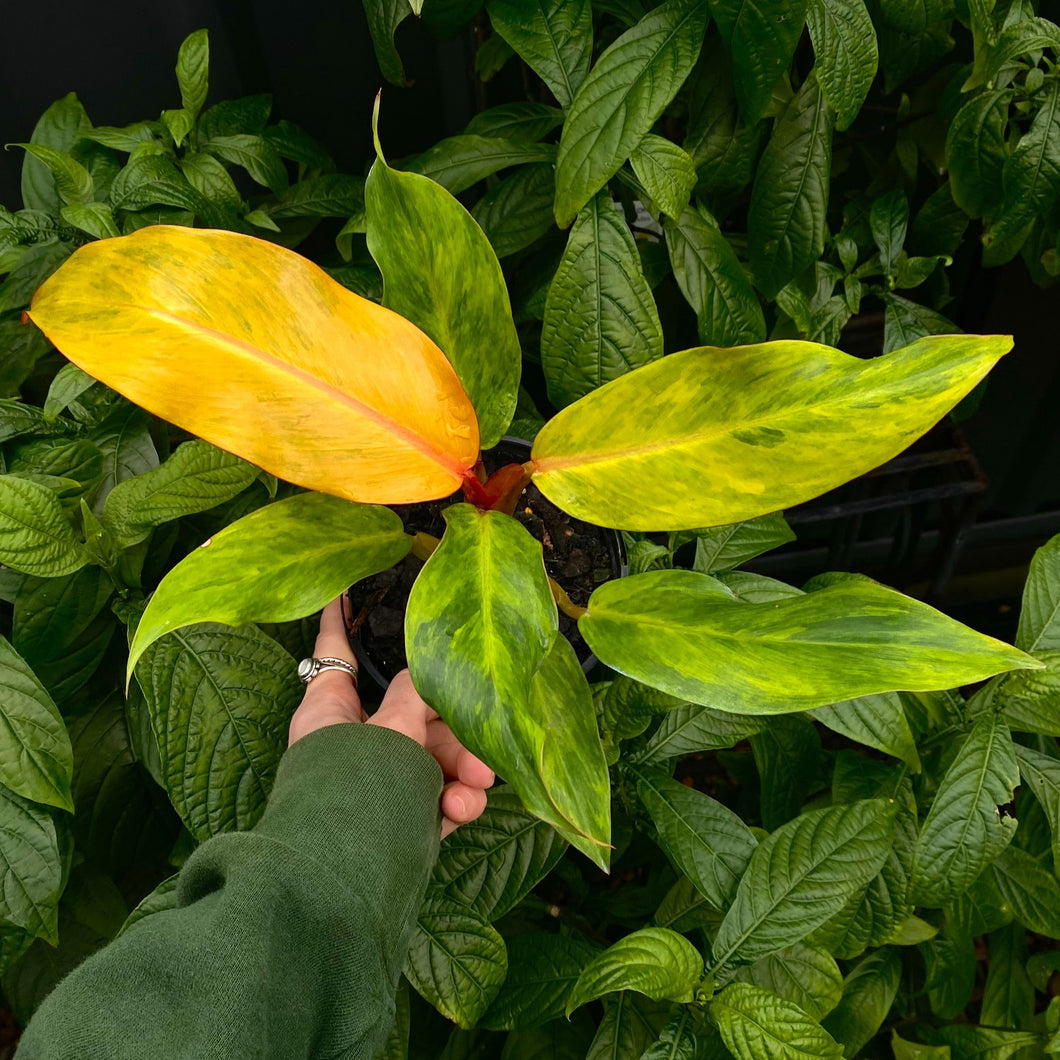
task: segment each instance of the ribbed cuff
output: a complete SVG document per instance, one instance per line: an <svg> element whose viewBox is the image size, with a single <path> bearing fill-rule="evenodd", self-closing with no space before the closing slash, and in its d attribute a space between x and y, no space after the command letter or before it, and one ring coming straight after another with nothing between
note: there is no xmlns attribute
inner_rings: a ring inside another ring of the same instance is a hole
<svg viewBox="0 0 1060 1060"><path fill-rule="evenodd" d="M252 831L282 843L329 869L361 905L364 926L371 930L389 982L396 984L427 883L438 854L441 822L439 805L443 776L434 758L412 739L379 725L336 723L300 738L283 756L265 814Z"/></svg>

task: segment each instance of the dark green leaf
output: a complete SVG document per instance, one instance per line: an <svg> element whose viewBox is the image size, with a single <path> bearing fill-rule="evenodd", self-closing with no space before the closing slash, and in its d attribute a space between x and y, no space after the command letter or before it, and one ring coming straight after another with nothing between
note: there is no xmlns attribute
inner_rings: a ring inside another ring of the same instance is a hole
<svg viewBox="0 0 1060 1060"><path fill-rule="evenodd" d="M1047 48L1056 51L1060 50L1060 28L1048 19L1032 17L1020 17L1002 31L996 43L986 49L978 50L975 70L962 87L964 91L991 84L1005 65L1015 58ZM934 3L949 7L945 0L923 0L927 3ZM1011 10L1015 13L1021 10L1014 4ZM915 0L896 0L896 2L911 3Z"/></svg>
<svg viewBox="0 0 1060 1060"><path fill-rule="evenodd" d="M1008 727L1000 716L988 714L978 720L943 777L920 832L913 875L913 895L918 904L939 907L967 889L987 866L996 859L1010 842L1016 826L1015 819L999 817L998 806L1008 803L1019 780L1017 760Z"/></svg>
<svg viewBox="0 0 1060 1060"><path fill-rule="evenodd" d="M553 228L552 205L554 194L554 171L552 166L546 163L525 166L493 187L473 209L472 214L487 236L498 258L502 258L524 249Z"/></svg>
<svg viewBox="0 0 1060 1060"><path fill-rule="evenodd" d="M688 705L676 709L668 713L638 756L636 760L649 764L701 751L731 747L764 728L767 723L761 717L745 716L698 705Z"/></svg>
<svg viewBox="0 0 1060 1060"><path fill-rule="evenodd" d="M890 353L928 335L954 333L960 331L950 320L927 307L888 292L884 292L885 311L884 334L884 353Z"/></svg>
<svg viewBox="0 0 1060 1060"><path fill-rule="evenodd" d="M110 209L104 202L79 205L68 205L61 207L61 220L98 239L111 238L120 234Z"/></svg>
<svg viewBox="0 0 1060 1060"><path fill-rule="evenodd" d="M88 171L74 158L69 154L40 144L24 143L11 145L20 147L46 166L54 179L59 201L65 205L90 203L93 199L94 193L92 177Z"/></svg>
<svg viewBox="0 0 1060 1060"><path fill-rule="evenodd" d="M881 0L881 13L885 22L895 29L912 34L922 33L930 27L953 18L953 0Z"/></svg>
<svg viewBox="0 0 1060 1060"><path fill-rule="evenodd" d="M1037 551L1032 559L1030 569L1024 590L1019 626L1016 637L1016 645L1026 651L1060 650L1060 534Z"/></svg>
<svg viewBox="0 0 1060 1060"><path fill-rule="evenodd" d="M760 780L760 814L763 826L770 831L797 816L815 781L821 757L821 745L818 733L814 726L801 717L789 716L774 719L761 731L749 738Z"/></svg>
<svg viewBox="0 0 1060 1060"><path fill-rule="evenodd" d="M459 202L435 182L419 175L392 170L386 163L376 142L377 154L365 188L368 248L384 276L384 303L417 325L436 342L455 368L476 410L483 449L491 448L506 431L516 405L520 371L520 348L501 268L485 234ZM483 137L485 143L504 143Z"/></svg>
<svg viewBox="0 0 1060 1060"><path fill-rule="evenodd" d="M806 12L810 36L814 46L817 71L823 93L836 114L836 126L841 130L848 128L858 114L876 74L878 62L876 32L863 0L810 0Z"/></svg>
<svg viewBox="0 0 1060 1060"><path fill-rule="evenodd" d="M464 134L482 137L498 137L511 141L537 142L562 123L564 114L557 108L533 102L516 102L499 105L477 113L466 126Z"/></svg>
<svg viewBox="0 0 1060 1060"><path fill-rule="evenodd" d="M982 1002L981 1017L983 1024L1014 1029L1030 1029L1035 1007L1034 989L1024 966L1027 954L1024 927L1013 924L989 935L989 967Z"/></svg>
<svg viewBox="0 0 1060 1060"><path fill-rule="evenodd" d="M891 275L896 269L905 240L909 217L908 203L902 190L892 190L876 198L873 202L870 214L870 223L874 240L879 251L880 265L886 275Z"/></svg>
<svg viewBox="0 0 1060 1060"><path fill-rule="evenodd" d="M541 335L541 358L552 403L562 408L606 382L663 356L663 335L654 299L643 273L632 234L607 193L602 191L581 211L569 235L567 246L549 289Z"/></svg>
<svg viewBox="0 0 1060 1060"><path fill-rule="evenodd" d="M358 505L320 493L302 493L262 508L221 530L165 576L138 625L130 651L130 672L145 649L159 637L194 622L213 621L235 626L255 621L286 622L316 612L355 581L390 567L407 554L411 543L397 515L382 506ZM137 486L130 497L129 519L135 518L137 500L149 503L150 495ZM230 482L231 461L226 459L220 480Z"/></svg>
<svg viewBox="0 0 1060 1060"><path fill-rule="evenodd" d="M593 37L592 8L588 0L488 0L487 9L494 28L543 80L563 107L568 107L589 70L592 55Z"/></svg>
<svg viewBox="0 0 1060 1060"><path fill-rule="evenodd" d="M763 958L751 965L738 970L735 977L738 981L750 983L775 994L796 1005L813 1019L821 1020L839 1003L843 993L843 976L834 958L823 949L802 943L797 944Z"/></svg>
<svg viewBox="0 0 1060 1060"><path fill-rule="evenodd" d="M499 994L478 1022L483 1028L497 1030L531 1030L563 1015L568 996L586 965L598 952L597 948L576 938L561 935L536 933L518 936L508 942L508 974Z"/></svg>
<svg viewBox="0 0 1060 1060"><path fill-rule="evenodd" d="M954 201L971 217L980 217L996 208L1002 197L1002 174L1008 151L1005 137L1008 121L1008 111L1012 96L1011 91L987 91L968 100L955 115L947 133L946 144L946 158L950 176L949 186Z"/></svg>
<svg viewBox="0 0 1060 1060"><path fill-rule="evenodd" d="M675 278L688 303L696 313L700 341L706 345L729 346L764 341L766 330L761 307L748 279L732 248L712 217L701 210L687 209L677 221L668 220L665 228L667 244ZM764 551L783 542L779 540L759 550ZM732 534L735 526L717 531ZM778 515L765 518L775 521L783 518Z"/></svg>
<svg viewBox="0 0 1060 1060"><path fill-rule="evenodd" d="M493 922L506 914L545 877L560 859L566 846L554 829L527 812L514 792L504 787L495 787L489 792L486 810L476 821L462 826L443 842L431 879L430 893L467 907L488 922Z"/></svg>
<svg viewBox="0 0 1060 1060"><path fill-rule="evenodd" d="M913 772L920 772L920 762L914 737L906 717L901 697L892 692L858 698L816 709L809 717L858 742L898 758L905 762Z"/></svg>
<svg viewBox="0 0 1060 1060"><path fill-rule="evenodd" d="M710 1011L725 1043L735 1060L757 1060L768 1057L772 1060L832 1060L843 1056L842 1049L819 1023L795 1004L759 986L736 981L713 999Z"/></svg>
<svg viewBox="0 0 1060 1060"><path fill-rule="evenodd" d="M184 40L179 49L176 70L176 74L182 98L182 106L190 115L193 121L197 117L205 103L208 91L209 55L208 31L204 28L193 32Z"/></svg>
<svg viewBox="0 0 1060 1060"><path fill-rule="evenodd" d="M507 953L503 939L486 921L464 906L440 900L431 900L422 909L407 959L405 972L414 988L444 1015L462 1027L473 1027L496 998L505 979L508 965Z"/></svg>
<svg viewBox="0 0 1060 1060"><path fill-rule="evenodd" d="M1009 1060L1030 1046L1041 1045L1041 1036L1031 1032L1009 1031L990 1028L956 1024L937 1028L932 1031L932 1040L949 1046L951 1056L960 1060Z"/></svg>
<svg viewBox="0 0 1060 1060"><path fill-rule="evenodd" d="M201 216L209 216L208 203L199 192L194 189L169 158L159 155L146 155L132 160L120 172L110 189L110 204L114 210L137 210L158 205L180 207Z"/></svg>
<svg viewBox="0 0 1060 1060"><path fill-rule="evenodd" d="M57 577L73 573L89 561L89 557L75 536L56 496L44 486L12 475L0 476L0 562L23 573L49 577Z"/></svg>
<svg viewBox="0 0 1060 1060"><path fill-rule="evenodd" d="M831 165L832 112L812 72L777 121L755 176L748 216L748 231L751 262L759 286L765 296L771 297L822 255L825 246L829 181Z"/></svg>
<svg viewBox="0 0 1060 1060"><path fill-rule="evenodd" d="M16 318L0 319L0 347L5 352L0 364L0 396L17 396L24 381L32 374L37 363L52 347L41 331L30 320L24 325ZM4 435L11 436L16 416L11 414L10 408L0 400L0 438ZM23 406L27 418L39 414L38 410Z"/></svg>
<svg viewBox="0 0 1060 1060"><path fill-rule="evenodd" d="M69 737L62 719L50 696L27 663L4 638L0 639L0 782L14 793L32 801L73 811L70 785L73 765L73 756Z"/></svg>
<svg viewBox="0 0 1060 1060"><path fill-rule="evenodd" d="M757 122L765 113L777 83L787 71L804 26L807 8L806 0L710 0L710 11L717 23L732 64L736 91L744 121L750 124Z"/></svg>
<svg viewBox="0 0 1060 1060"><path fill-rule="evenodd" d="M45 808L20 797L5 787L0 786L0 870L4 883L0 896L0 917L5 923L22 929L55 945L57 941L58 921L57 906L62 885L62 867L55 824Z"/></svg>
<svg viewBox="0 0 1060 1060"><path fill-rule="evenodd" d="M400 23L411 14L410 0L362 0L379 67L385 78L395 85L404 86L408 85L402 62L394 42L394 35Z"/></svg>
<svg viewBox="0 0 1060 1060"><path fill-rule="evenodd" d="M31 142L61 152L70 152L81 138L87 135L91 129L91 123L77 95L71 92L48 107L37 123L30 138ZM44 164L36 158L27 155L23 163L21 181L21 192L24 207L29 210L40 210L52 215L58 212L59 200L54 176Z"/></svg>
<svg viewBox="0 0 1060 1060"><path fill-rule="evenodd" d="M1016 743L1015 748L1021 778L1029 787L1044 811L1049 823L1054 866L1054 871L1060 874L1060 760Z"/></svg>
<svg viewBox="0 0 1060 1060"><path fill-rule="evenodd" d="M880 870L892 845L894 834L894 807L883 800L867 800L847 806L837 806L804 814L771 833L756 849L740 883L735 900L722 923L713 946L714 972L730 979L734 965L750 963L800 941L834 914Z"/></svg>
<svg viewBox="0 0 1060 1060"><path fill-rule="evenodd" d="M265 134L265 128L272 109L272 97L266 93L218 102L202 113L199 122L199 135L204 140L209 140L215 137L245 133L254 134Z"/></svg>
<svg viewBox="0 0 1060 1060"><path fill-rule="evenodd" d="M250 485L261 474L257 468L228 453L200 440L193 440L180 445L170 458L158 468L119 483L108 494L101 519L123 547L135 544L147 537L153 528L171 520L212 508L232 498Z"/></svg>
<svg viewBox="0 0 1060 1060"><path fill-rule="evenodd" d="M706 0L666 0L606 49L576 93L563 128L557 165L555 215L560 226L565 228L629 157L648 133L691 71L700 50L706 23Z"/></svg>
<svg viewBox="0 0 1060 1060"><path fill-rule="evenodd" d="M615 991L632 990L658 1001L690 1002L703 972L703 958L686 938L666 928L652 927L633 932L598 955L583 969L567 1003L567 1014L594 999Z"/></svg>
<svg viewBox="0 0 1060 1060"><path fill-rule="evenodd" d="M288 184L287 171L279 154L271 144L262 137L248 134L215 137L203 144L203 149L244 168L253 180L269 189L278 196L286 191Z"/></svg>
<svg viewBox="0 0 1060 1060"><path fill-rule="evenodd" d="M658 211L667 215L672 219L681 217L688 205L690 196L697 179L694 162L687 153L666 138L648 133L632 153L630 159L634 173Z"/></svg>
<svg viewBox="0 0 1060 1060"><path fill-rule="evenodd" d="M346 217L364 207L364 182L359 178L338 174L324 174L310 177L291 186L268 211L270 216L275 218L294 217Z"/></svg>
<svg viewBox="0 0 1060 1060"><path fill-rule="evenodd" d="M874 1037L889 1013L897 993L902 973L902 964L898 950L891 948L883 948L862 959L845 978L842 999L832 1013L823 1020L824 1027L843 1047L843 1056L854 1057Z"/></svg>
<svg viewBox="0 0 1060 1060"><path fill-rule="evenodd" d="M297 126L284 119L266 128L236 129L231 131L258 131L282 158L289 159L309 168L327 173L335 169L335 164L327 150L314 138ZM262 98L267 101L271 97L250 97L251 99ZM360 179L346 177L346 181ZM219 135L219 132L209 134L209 136Z"/></svg>
<svg viewBox="0 0 1060 1060"><path fill-rule="evenodd" d="M289 718L300 697L293 660L273 641L250 625L239 629L205 623L171 633L150 646L135 672L147 700L169 796L190 832L200 841L220 832L249 829L261 815L280 758L286 746Z"/></svg>
<svg viewBox="0 0 1060 1060"><path fill-rule="evenodd" d="M1016 921L1035 933L1051 939L1060 939L1060 881L1027 852L1010 846L985 870L984 877L997 891L1003 902L1011 911Z"/></svg>
<svg viewBox="0 0 1060 1060"><path fill-rule="evenodd" d="M678 782L661 771L636 770L637 793L658 829L660 844L678 867L718 910L726 910L734 898L739 881L757 844L753 835L737 815L710 797Z"/></svg>
<svg viewBox="0 0 1060 1060"><path fill-rule="evenodd" d="M186 152L180 162L180 168L189 184L205 198L220 208L235 211L241 211L243 206L242 197L224 165L211 155L201 152Z"/></svg>
<svg viewBox="0 0 1060 1060"><path fill-rule="evenodd" d="M84 134L84 138L115 150L131 153L139 144L152 142L159 131L158 123L149 121L141 121L122 128L101 126L89 129Z"/></svg>
<svg viewBox="0 0 1060 1060"><path fill-rule="evenodd" d="M426 177L445 188L451 195L456 195L496 172L514 166L544 162L553 164L557 148L552 144L530 142L524 139L508 139L493 135L468 135L464 134L443 140L407 164L408 171Z"/></svg>

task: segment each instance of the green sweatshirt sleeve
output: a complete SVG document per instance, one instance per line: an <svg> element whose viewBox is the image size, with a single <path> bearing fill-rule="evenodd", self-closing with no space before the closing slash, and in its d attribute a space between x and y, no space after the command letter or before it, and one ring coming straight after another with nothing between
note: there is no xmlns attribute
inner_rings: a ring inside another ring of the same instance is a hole
<svg viewBox="0 0 1060 1060"><path fill-rule="evenodd" d="M252 831L215 836L198 848L180 873L176 909L149 915L66 977L43 1003L23 1036L17 1060L169 1060L342 1058L370 1060L392 1024L396 986L438 846L441 772L431 756L408 737L376 725L332 725L299 739L284 755L265 813Z"/></svg>

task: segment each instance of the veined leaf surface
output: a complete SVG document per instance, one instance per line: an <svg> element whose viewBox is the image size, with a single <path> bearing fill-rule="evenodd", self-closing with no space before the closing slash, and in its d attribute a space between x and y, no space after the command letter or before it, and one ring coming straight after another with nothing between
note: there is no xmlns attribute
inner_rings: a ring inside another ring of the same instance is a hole
<svg viewBox="0 0 1060 1060"><path fill-rule="evenodd" d="M126 237L86 244L37 292L30 311L35 322L74 363L145 408L291 482L354 500L401 503L449 495L478 457L478 433L474 411L453 369L432 341L407 320L346 290L315 265L278 245L235 233L152 225Z"/></svg>
<svg viewBox="0 0 1060 1060"><path fill-rule="evenodd" d="M551 401L558 407L566 406L596 388L663 356L663 334L651 288L644 276L636 245L624 218L606 192L599 193L579 214L548 292L541 334L541 359Z"/></svg>
<svg viewBox="0 0 1060 1060"><path fill-rule="evenodd" d="M805 813L775 830L756 848L740 882L735 901L724 918L713 945L714 970L727 982L735 965L746 964L800 941L834 914L878 872L890 850L894 835L894 806L883 800L869 800Z"/></svg>
<svg viewBox="0 0 1060 1060"><path fill-rule="evenodd" d="M752 267L762 293L770 299L823 254L827 227L827 212L831 163L832 111L812 72L776 122L755 176L748 216L749 249Z"/></svg>
<svg viewBox="0 0 1060 1060"><path fill-rule="evenodd" d="M878 64L878 51L875 28L863 0L810 0L807 9L807 22L817 61L815 67L823 91L837 117L837 129L846 129L856 117L875 77Z"/></svg>
<svg viewBox="0 0 1060 1060"><path fill-rule="evenodd" d="M609 383L560 412L539 432L533 447L534 480L547 497L573 516L602 525L634 530L693 529L751 519L814 497L885 462L911 444L974 387L1012 344L1007 336L930 336L888 355L864 361L819 344L781 341L728 349L702 347L673 354Z"/></svg>
<svg viewBox="0 0 1060 1060"><path fill-rule="evenodd" d="M710 11L716 21L732 63L733 78L742 116L747 125L752 125L762 117L768 107L774 87L787 70L802 32L807 8L806 0L710 0Z"/></svg>
<svg viewBox="0 0 1060 1060"><path fill-rule="evenodd" d="M1027 651L1045 651L1060 650L1060 534L1037 551L1032 560L1029 574L1024 590L1019 626L1016 637L1017 646Z"/></svg>
<svg viewBox="0 0 1060 1060"><path fill-rule="evenodd" d="M560 227L566 227L599 189L615 174L651 129L691 71L701 48L707 17L706 0L668 0L650 12L604 51L576 93L563 128L557 161L555 215Z"/></svg>
<svg viewBox="0 0 1060 1060"><path fill-rule="evenodd" d="M765 603L741 603L716 579L690 571L664 569L603 584L593 594L578 627L598 658L618 671L682 699L742 714L784 714L879 692L951 688L1011 669L1040 667L1040 663L1011 646L975 632L926 605L866 579L840 581L810 593Z"/></svg>
<svg viewBox="0 0 1060 1060"><path fill-rule="evenodd" d="M1015 749L1007 725L1001 716L989 713L978 720L942 779L927 817L920 831L912 880L913 895L918 905L941 906L964 892L1009 844L1016 829L1016 819L999 817L998 807L1010 801L1014 789L1019 782L1019 772Z"/></svg>
<svg viewBox="0 0 1060 1060"><path fill-rule="evenodd" d="M758 1060L767 1056L774 1060L837 1060L843 1056L843 1049L815 1020L795 1004L761 987L747 983L739 982L730 985L711 1003L711 1014L717 1025L728 1049L737 1060Z"/></svg>
<svg viewBox="0 0 1060 1060"><path fill-rule="evenodd" d="M692 944L681 935L667 928L649 927L631 933L594 958L583 970L568 1000L567 1013L594 999L618 990L634 990L654 1000L690 1002L703 971L703 959Z"/></svg>
<svg viewBox="0 0 1060 1060"><path fill-rule="evenodd" d="M589 687L568 642L557 634L558 623L539 544L515 520L497 512L481 512L463 503L446 509L447 532L418 577L409 598L405 626L409 668L419 694L440 713L461 741L510 783L527 807L600 865L606 865L610 830L610 789Z"/></svg>
<svg viewBox="0 0 1060 1060"><path fill-rule="evenodd" d="M591 63L593 38L592 9L589 0L488 0L487 8L492 25L518 54L545 82L563 107L569 106L575 93L587 74Z"/></svg>
<svg viewBox="0 0 1060 1060"><path fill-rule="evenodd" d="M406 555L411 544L398 516L384 507L355 505L325 495L309 493L295 496L262 508L226 527L171 570L159 585L137 627L130 650L129 674L147 647L166 633L195 622L214 621L237 627L252 622L282 622L304 617L317 611L355 581L391 567Z"/></svg>
<svg viewBox="0 0 1060 1060"><path fill-rule="evenodd" d="M482 449L492 448L505 432L515 411L521 367L520 347L501 267L485 233L463 206L439 184L425 176L390 169L376 137L376 157L365 186L368 248L384 276L384 303L425 331L450 360L477 413ZM518 145L526 149L539 145Z"/></svg>

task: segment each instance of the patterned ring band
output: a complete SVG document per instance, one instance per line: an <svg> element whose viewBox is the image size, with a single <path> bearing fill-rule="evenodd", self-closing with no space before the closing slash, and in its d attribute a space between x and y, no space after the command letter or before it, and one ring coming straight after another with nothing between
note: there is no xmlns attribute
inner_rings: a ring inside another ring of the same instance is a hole
<svg viewBox="0 0 1060 1060"><path fill-rule="evenodd" d="M356 689L358 682L358 672L356 666L344 660L332 657L311 657L301 660L298 666L298 677L307 685L318 675L327 670L340 670L348 674Z"/></svg>

